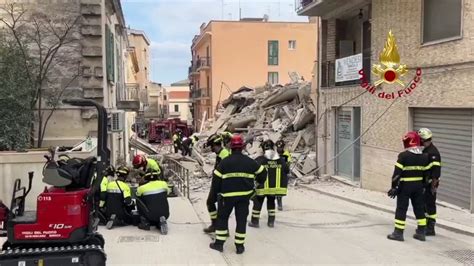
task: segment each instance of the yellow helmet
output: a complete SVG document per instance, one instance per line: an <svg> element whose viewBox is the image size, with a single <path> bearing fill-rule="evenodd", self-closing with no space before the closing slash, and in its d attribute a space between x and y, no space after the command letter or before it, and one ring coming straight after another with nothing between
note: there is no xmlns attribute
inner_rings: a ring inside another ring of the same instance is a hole
<svg viewBox="0 0 474 266"><path fill-rule="evenodd" d="M426 128L422 128L418 130L418 133L421 139L423 140L427 140L432 138L432 133L430 129Z"/></svg>

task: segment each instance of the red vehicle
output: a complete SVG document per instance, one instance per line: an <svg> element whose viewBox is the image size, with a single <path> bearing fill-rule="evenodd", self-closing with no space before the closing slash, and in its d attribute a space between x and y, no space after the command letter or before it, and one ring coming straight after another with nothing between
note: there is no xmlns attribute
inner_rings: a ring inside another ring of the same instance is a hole
<svg viewBox="0 0 474 266"><path fill-rule="evenodd" d="M109 156L110 152L107 147L107 113L105 108L90 100L72 100L63 102L77 106L95 106L99 112L98 143L97 149L99 160L95 157L84 159L72 158L66 161L55 161L55 150L51 150L51 154L45 157L47 161L43 169L43 182L49 185L36 198L37 210L25 211L25 201L32 187L33 172L29 172L29 183L27 187L21 185L21 179L16 179L14 184L10 209L2 206L0 213L0 224L6 225L7 238L2 247L0 254L0 265L4 266L15 265L79 265L105 265L106 257L103 249L105 242L102 236L97 232L98 218L98 207L96 195L101 182L101 178L96 178L109 164Z"/></svg>
<svg viewBox="0 0 474 266"><path fill-rule="evenodd" d="M183 136L189 137L193 133L191 126L188 126L186 121L180 120L178 117L173 119L163 120L159 121L151 120L148 126L148 143L157 143L168 144L172 143L172 136L177 129L181 129Z"/></svg>

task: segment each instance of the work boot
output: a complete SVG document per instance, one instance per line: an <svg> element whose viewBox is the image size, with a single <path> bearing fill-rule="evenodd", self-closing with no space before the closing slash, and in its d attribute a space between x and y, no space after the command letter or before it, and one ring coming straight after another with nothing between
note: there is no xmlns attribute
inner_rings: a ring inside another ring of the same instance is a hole
<svg viewBox="0 0 474 266"><path fill-rule="evenodd" d="M216 250L220 252L223 252L223 243L210 243L209 247L212 249Z"/></svg>
<svg viewBox="0 0 474 266"><path fill-rule="evenodd" d="M403 230L401 229L395 228L394 232L391 234L387 235L387 238L391 240L402 241L404 241L403 232Z"/></svg>
<svg viewBox="0 0 474 266"><path fill-rule="evenodd" d="M274 228L275 216L269 216L268 219L268 224L267 222L268 227Z"/></svg>
<svg viewBox="0 0 474 266"><path fill-rule="evenodd" d="M429 236L434 236L436 235L435 230L435 223L436 223L434 219L427 219L427 223L426 234L424 235Z"/></svg>
<svg viewBox="0 0 474 266"><path fill-rule="evenodd" d="M282 197L277 197L277 201L278 209L279 211L283 211L282 201Z"/></svg>
<svg viewBox="0 0 474 266"><path fill-rule="evenodd" d="M215 231L216 220L214 219L212 219L212 222L210 226L202 230L204 231L204 232L208 234L216 232Z"/></svg>
<svg viewBox="0 0 474 266"><path fill-rule="evenodd" d="M244 245L242 244L236 244L236 252L237 254L241 254L244 253L245 249Z"/></svg>
<svg viewBox="0 0 474 266"><path fill-rule="evenodd" d="M419 227L416 229L416 233L413 235L413 239L414 238L421 241L426 241L425 234L425 227L423 226L424 227Z"/></svg>
<svg viewBox="0 0 474 266"><path fill-rule="evenodd" d="M150 224L147 220L142 217L141 216L140 223L139 222L138 227L139 229L149 231L150 229Z"/></svg>
<svg viewBox="0 0 474 266"><path fill-rule="evenodd" d="M115 214L112 214L107 223L106 226L107 229L110 230L113 228L115 222L116 216Z"/></svg>
<svg viewBox="0 0 474 266"><path fill-rule="evenodd" d="M166 218L163 216L161 216L160 219L160 230L163 235L166 235L168 232L168 228Z"/></svg>
<svg viewBox="0 0 474 266"><path fill-rule="evenodd" d="M259 228L259 218L252 217L251 220L248 225L250 227Z"/></svg>

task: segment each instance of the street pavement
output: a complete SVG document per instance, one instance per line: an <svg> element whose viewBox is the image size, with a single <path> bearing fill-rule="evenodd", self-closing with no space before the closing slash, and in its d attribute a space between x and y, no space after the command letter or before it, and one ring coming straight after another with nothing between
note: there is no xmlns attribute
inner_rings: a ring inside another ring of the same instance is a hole
<svg viewBox="0 0 474 266"><path fill-rule="evenodd" d="M277 221L274 228L268 228L266 224L267 214L264 206L259 229L248 227L245 254L236 255L233 240L235 225L235 216L231 216L229 225L231 236L227 241L223 253L209 249L208 245L212 242L211 236L204 234L201 230L208 225L209 219L205 206L206 192L203 187L191 193L191 203L183 198L170 198L171 215L168 235L163 236L156 229L148 232L131 227L118 228L111 230L100 228L106 239L107 265L263 265L317 265L326 264L339 265L343 264L400 265L474 265L474 237L456 233L439 228L437 237L429 237L425 243L412 238L416 226L414 221L409 220L405 235L405 242L388 241L385 236L393 230L393 214L352 203L313 191L301 188L291 188L289 196L284 198L284 211L277 211ZM324 189L330 190L331 186Z"/></svg>

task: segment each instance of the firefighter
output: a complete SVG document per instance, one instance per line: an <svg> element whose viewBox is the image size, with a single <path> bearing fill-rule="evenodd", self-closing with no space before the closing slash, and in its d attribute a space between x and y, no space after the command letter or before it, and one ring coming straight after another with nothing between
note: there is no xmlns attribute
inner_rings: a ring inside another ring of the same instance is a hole
<svg viewBox="0 0 474 266"><path fill-rule="evenodd" d="M264 166L267 172L267 177L265 182L256 187L256 196L253 201L254 201L251 219L249 226L259 228L259 219L264 200L267 199L268 220L267 225L270 227L274 227L275 217L276 212L275 207L275 197L281 195L286 195L287 189L287 182L288 184L287 176L289 169L285 159L281 158L274 149L274 141L268 140L262 143L262 148L264 152L264 155L257 158L256 160L260 165Z"/></svg>
<svg viewBox="0 0 474 266"><path fill-rule="evenodd" d="M427 225L426 236L435 236L435 225L437 216L436 205L436 197L441 171L441 157L439 152L435 145L432 142L432 133L430 129L426 128L421 128L418 132L421 138L422 143L424 147L423 153L427 153L429 158L431 167L427 181L425 191L425 212L427 220Z"/></svg>
<svg viewBox="0 0 474 266"><path fill-rule="evenodd" d="M213 173L212 190L219 195L218 205L218 217L216 229L216 238L215 242L210 244L210 248L218 251L223 252L223 245L229 234L228 229L228 219L233 209L235 209L236 224L235 242L237 254L242 254L245 250L244 245L246 234L246 228L247 218L249 211L249 203L250 199L255 193L254 187L256 181L259 185L265 182L267 174L265 168L249 157L243 154L242 151L245 146L243 139L240 135L234 135L230 142L232 151L231 155L221 161Z"/></svg>
<svg viewBox="0 0 474 266"><path fill-rule="evenodd" d="M108 221L106 225L107 229L111 229L115 226L121 226L133 223L132 222L132 217L131 212L133 208L133 204L131 196L131 190L128 184L125 182L130 172L129 168L125 166L121 166L116 170L117 179L113 181L109 181L107 185L107 194L105 202L105 207L106 217L108 217Z"/></svg>
<svg viewBox="0 0 474 266"><path fill-rule="evenodd" d="M424 212L424 197L423 192L424 184L424 180L429 172L430 166L428 155L422 153L420 138L417 132L407 132L403 139L403 143L405 150L398 155L398 159L395 165L395 169L392 178L392 184L391 189L387 193L389 197L393 198L397 197L397 205L395 215L395 225L394 232L386 237L391 240L404 241L403 233L405 228L406 221L406 214L409 205L409 201L411 200L418 226L413 237L418 240L425 241L426 220Z"/></svg>
<svg viewBox="0 0 474 266"><path fill-rule="evenodd" d="M181 150L182 138L181 129L176 129L175 134L174 132L172 139L173 137L173 144L175 153L177 153Z"/></svg>
<svg viewBox="0 0 474 266"><path fill-rule="evenodd" d="M221 138L222 136L224 146L225 148L230 149L230 141L233 135L231 132L227 131L224 131L220 133Z"/></svg>
<svg viewBox="0 0 474 266"><path fill-rule="evenodd" d="M110 165L104 170L100 185L99 200L99 212L98 212L100 224L105 226L108 220L106 215L105 204L106 197L107 193L107 188L108 182L114 178L115 174L115 168L111 165Z"/></svg>
<svg viewBox="0 0 474 266"><path fill-rule="evenodd" d="M222 146L223 139L219 135L215 134L209 137L207 141L206 146L210 146L212 151L217 154L214 169L216 169L219 164L222 160L230 155L230 151ZM215 230L217 218L217 209L216 205L217 201L217 194L213 189L212 184L211 186L206 203L207 207L211 220L211 225L203 230L206 233L213 233ZM211 185L212 183L214 181L211 181Z"/></svg>
<svg viewBox="0 0 474 266"><path fill-rule="evenodd" d="M169 205L167 197L171 190L169 188L167 182L162 179L157 173L156 171L150 170L144 175L144 182L137 189L136 195L137 197L137 208L140 215L140 222L137 227L142 230L150 230L150 226L152 225L156 226L161 233L165 235L168 233L167 219L169 218Z"/></svg>
<svg viewBox="0 0 474 266"><path fill-rule="evenodd" d="M285 142L282 140L278 140L276 143L277 151L280 157L281 157L285 160L288 167L288 168L289 170L291 165L292 161L292 158L291 153L287 150L285 150ZM282 200L282 196L278 196L276 197L278 206L278 210L281 211L283 210ZM290 171L288 170L288 175L290 175Z"/></svg>
<svg viewBox="0 0 474 266"><path fill-rule="evenodd" d="M147 172L149 170L154 170L159 177L162 173L161 168L157 161L153 159L149 158L147 158L143 155L136 155L133 159L132 163L134 168L138 169L143 171L143 173Z"/></svg>
<svg viewBox="0 0 474 266"><path fill-rule="evenodd" d="M196 135L193 134L192 136L183 140L182 145L182 155L185 156L191 156L192 147L196 144L199 139Z"/></svg>

